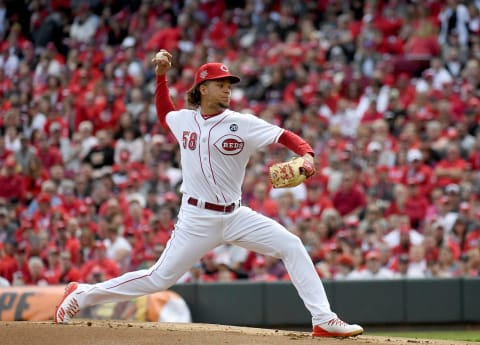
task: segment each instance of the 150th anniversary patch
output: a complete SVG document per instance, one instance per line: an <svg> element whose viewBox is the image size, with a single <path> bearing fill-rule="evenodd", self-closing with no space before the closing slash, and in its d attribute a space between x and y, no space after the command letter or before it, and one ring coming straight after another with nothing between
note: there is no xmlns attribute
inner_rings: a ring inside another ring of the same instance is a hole
<svg viewBox="0 0 480 345"><path fill-rule="evenodd" d="M234 155L238 154L242 151L244 147L244 143L243 139L235 135L229 134L222 137L218 140L214 144L217 149L222 153L226 155Z"/></svg>

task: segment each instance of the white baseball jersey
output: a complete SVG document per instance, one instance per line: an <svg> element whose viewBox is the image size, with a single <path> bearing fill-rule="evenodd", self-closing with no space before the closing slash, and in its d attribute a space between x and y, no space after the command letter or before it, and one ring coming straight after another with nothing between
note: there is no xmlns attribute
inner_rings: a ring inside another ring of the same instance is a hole
<svg viewBox="0 0 480 345"><path fill-rule="evenodd" d="M251 114L243 114L230 110L226 110L221 114L210 118L204 119L198 110L182 110L167 113L166 122L178 141L181 152L181 161L184 178L182 188L184 194L215 203L228 204L241 200L241 188L245 173L245 168L252 153L270 144L275 143L283 132L282 128L269 123Z"/></svg>

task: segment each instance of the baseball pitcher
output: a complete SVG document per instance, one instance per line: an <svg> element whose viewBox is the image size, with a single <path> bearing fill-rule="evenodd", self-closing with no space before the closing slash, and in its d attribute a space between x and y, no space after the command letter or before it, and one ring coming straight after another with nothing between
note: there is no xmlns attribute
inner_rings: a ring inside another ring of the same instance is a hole
<svg viewBox="0 0 480 345"><path fill-rule="evenodd" d="M266 255L278 257L283 260L293 283L312 316L313 336L326 336L345 337L359 335L364 331L361 326L344 323L331 309L323 285L301 240L277 222L241 204L241 188L249 158L255 152L271 144L280 143L295 153L298 157L291 161L274 166L269 170L273 186L279 188L298 185L315 172L312 148L307 142L292 132L269 123L251 114L242 114L229 109L232 85L240 81L238 76L231 74L227 66L221 63L207 63L199 67L194 76L194 82L187 94L188 109L176 109L169 95L166 73L171 66L172 57L169 52L162 50L153 57L156 74L156 85L155 101L160 124L172 132L179 144L183 177L181 206L173 232L161 257L151 268L133 272L93 285L74 283L69 284L54 316L55 323L68 323L82 308L101 303L123 301L169 288L207 252L221 244L230 243Z"/></svg>

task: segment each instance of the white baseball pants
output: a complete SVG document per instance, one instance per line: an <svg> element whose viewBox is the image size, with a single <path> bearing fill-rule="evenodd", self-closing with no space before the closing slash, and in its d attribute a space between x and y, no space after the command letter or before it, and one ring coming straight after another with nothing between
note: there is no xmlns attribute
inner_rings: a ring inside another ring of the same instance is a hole
<svg viewBox="0 0 480 345"><path fill-rule="evenodd" d="M231 243L262 254L280 258L284 263L291 279L306 307L311 312L313 325L323 323L337 316L332 311L322 283L307 252L300 239L275 221L254 211L247 207L243 206L231 213L222 213L199 208L188 204L184 202L180 210L177 223L163 253L159 259L151 268L127 273L107 281L92 285L86 284L80 284L77 297L80 308L103 303L123 301L136 297L168 289L208 251L223 243Z"/></svg>

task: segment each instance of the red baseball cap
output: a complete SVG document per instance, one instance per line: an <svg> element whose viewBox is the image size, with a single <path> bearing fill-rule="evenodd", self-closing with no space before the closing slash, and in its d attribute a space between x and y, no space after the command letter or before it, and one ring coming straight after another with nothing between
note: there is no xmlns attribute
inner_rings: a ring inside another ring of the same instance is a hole
<svg viewBox="0 0 480 345"><path fill-rule="evenodd" d="M380 259L380 253L376 250L372 250L366 254L365 259L368 260L376 259Z"/></svg>
<svg viewBox="0 0 480 345"><path fill-rule="evenodd" d="M205 81L209 80L213 80L225 78L229 78L232 83L238 83L241 79L237 76L231 74L227 66L221 63L207 63L199 67L195 74L194 83L194 87Z"/></svg>
<svg viewBox="0 0 480 345"><path fill-rule="evenodd" d="M9 157L5 160L5 165L7 168L11 168L16 167L16 160L12 157L11 156Z"/></svg>
<svg viewBox="0 0 480 345"><path fill-rule="evenodd" d="M39 204L41 202L48 202L48 204L51 200L51 198L49 194L44 192L41 192L38 196L38 200Z"/></svg>
<svg viewBox="0 0 480 345"><path fill-rule="evenodd" d="M353 257L351 255L347 254L343 254L338 257L337 262L339 264L348 266L353 267L354 265Z"/></svg>

